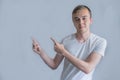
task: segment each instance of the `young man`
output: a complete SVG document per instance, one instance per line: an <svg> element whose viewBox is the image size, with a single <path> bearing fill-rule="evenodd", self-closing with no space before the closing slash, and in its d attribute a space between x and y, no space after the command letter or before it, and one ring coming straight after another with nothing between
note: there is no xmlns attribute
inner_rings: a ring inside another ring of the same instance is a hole
<svg viewBox="0 0 120 80"><path fill-rule="evenodd" d="M61 77L61 80L92 80L92 76L97 64L98 64L104 54L104 53L106 46L107 43L105 39L98 36L92 33L91 33L90 29L90 25L92 22L92 16L91 11L87 6L83 5L77 5L79 6L75 7L72 13L72 18L74 25L76 29L76 33L74 33L65 37L60 44L59 42L58 42L52 38L51 39L54 43L54 49L57 53L55 57L53 59L48 56L41 47L38 42L34 39L33 40L33 51L40 55L40 56L43 60L50 68L55 69L57 68L63 59L64 59L64 66Z"/></svg>

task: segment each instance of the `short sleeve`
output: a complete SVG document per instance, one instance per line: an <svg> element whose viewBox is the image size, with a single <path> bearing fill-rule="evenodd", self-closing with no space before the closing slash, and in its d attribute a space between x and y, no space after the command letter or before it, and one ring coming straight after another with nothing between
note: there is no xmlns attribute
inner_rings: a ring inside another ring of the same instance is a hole
<svg viewBox="0 0 120 80"><path fill-rule="evenodd" d="M102 55L103 57L104 55L107 44L107 41L104 39L99 40L96 44L95 49L94 47L93 52L95 52Z"/></svg>

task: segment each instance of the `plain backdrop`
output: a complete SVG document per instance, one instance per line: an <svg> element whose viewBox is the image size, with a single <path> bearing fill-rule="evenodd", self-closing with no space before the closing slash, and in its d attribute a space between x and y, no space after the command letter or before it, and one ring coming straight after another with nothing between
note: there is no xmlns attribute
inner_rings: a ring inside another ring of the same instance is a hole
<svg viewBox="0 0 120 80"><path fill-rule="evenodd" d="M37 39L42 47L43 47L50 57L54 57L55 53L53 49L53 44L49 37L54 37L57 41L61 41L62 38L66 36L75 32L75 30L74 26L72 22L71 14L74 7L75 7L79 4L84 4L90 7L92 11L93 15L93 23L91 27L92 32L107 39L108 44L107 46L105 55L95 71L93 80L119 80L120 78L119 74L120 72L120 62L119 64L120 58L120 41L119 43L120 37L120 4L119 6L120 1L118 0L0 0L0 80L59 80L61 73L63 65L63 61L61 64L56 70L52 70L45 64L44 63L39 56L32 51L32 42L31 37L33 37Z"/></svg>

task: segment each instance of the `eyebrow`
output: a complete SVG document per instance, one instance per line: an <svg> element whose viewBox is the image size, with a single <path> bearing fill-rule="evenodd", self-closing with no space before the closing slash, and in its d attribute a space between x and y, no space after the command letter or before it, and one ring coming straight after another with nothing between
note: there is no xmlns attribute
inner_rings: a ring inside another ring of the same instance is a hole
<svg viewBox="0 0 120 80"><path fill-rule="evenodd" d="M74 19L76 19L80 17L74 17ZM85 15L86 16L83 16L80 18L84 17L89 17Z"/></svg>

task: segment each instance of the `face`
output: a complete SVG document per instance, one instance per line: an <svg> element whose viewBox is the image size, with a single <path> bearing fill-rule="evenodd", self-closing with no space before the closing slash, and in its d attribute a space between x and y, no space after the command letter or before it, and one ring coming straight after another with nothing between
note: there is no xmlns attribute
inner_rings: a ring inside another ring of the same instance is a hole
<svg viewBox="0 0 120 80"><path fill-rule="evenodd" d="M72 15L73 22L75 27L76 27L77 33L84 33L90 31L89 26L90 28L90 23L91 25L92 21L90 17L89 11L86 9L80 9L82 10L78 10L77 12Z"/></svg>

